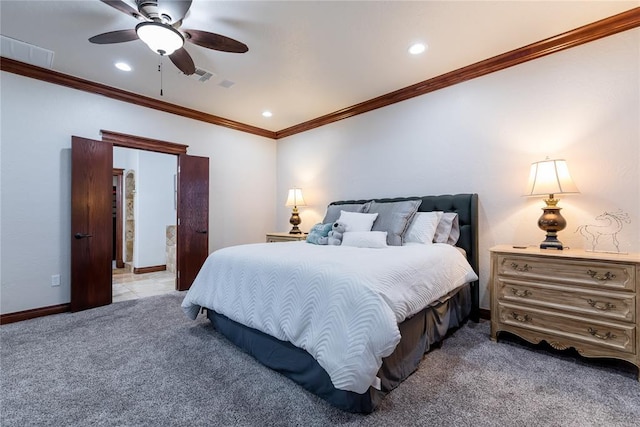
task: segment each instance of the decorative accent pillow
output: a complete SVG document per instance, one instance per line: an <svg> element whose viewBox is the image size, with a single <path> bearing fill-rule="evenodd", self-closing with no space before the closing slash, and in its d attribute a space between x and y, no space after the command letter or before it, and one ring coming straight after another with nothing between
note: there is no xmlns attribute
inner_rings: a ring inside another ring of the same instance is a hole
<svg viewBox="0 0 640 427"><path fill-rule="evenodd" d="M434 243L447 243L452 245L456 244L460 236L459 221L458 214L451 212L444 212L438 224L434 238Z"/></svg>
<svg viewBox="0 0 640 427"><path fill-rule="evenodd" d="M364 204L337 204L328 206L322 223L326 224L335 222L339 219L341 211L353 212L366 213L370 204L369 202Z"/></svg>
<svg viewBox="0 0 640 427"><path fill-rule="evenodd" d="M327 224L318 223L313 226L310 231L307 237L306 241L312 244L327 245L327 239L329 231L333 228L331 223Z"/></svg>
<svg viewBox="0 0 640 427"><path fill-rule="evenodd" d="M362 232L345 232L343 235L342 246L349 246L365 248L382 248L387 247L387 233L380 231L366 231Z"/></svg>
<svg viewBox="0 0 640 427"><path fill-rule="evenodd" d="M352 231L371 231L374 222L378 216L378 213L359 213L355 212L341 211L340 218L336 221L344 224L347 232Z"/></svg>
<svg viewBox="0 0 640 427"><path fill-rule="evenodd" d="M419 200L404 201L383 203L372 201L368 213L378 213L379 215L372 228L372 231L387 231L387 244L391 246L402 246L404 235L411 221L422 201Z"/></svg>
<svg viewBox="0 0 640 427"><path fill-rule="evenodd" d="M404 243L413 243L432 244L438 224L444 212L435 211L433 212L416 212L404 236Z"/></svg>

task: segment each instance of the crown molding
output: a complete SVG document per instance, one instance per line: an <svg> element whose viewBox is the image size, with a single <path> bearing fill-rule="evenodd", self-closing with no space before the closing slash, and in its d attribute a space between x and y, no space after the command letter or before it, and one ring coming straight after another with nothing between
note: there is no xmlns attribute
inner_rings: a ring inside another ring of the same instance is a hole
<svg viewBox="0 0 640 427"><path fill-rule="evenodd" d="M0 70L47 82L64 86L79 90L101 95L121 101L165 112L200 121L225 127L244 132L269 138L275 139L275 132L256 127L184 107L137 94L51 70L0 56Z"/></svg>
<svg viewBox="0 0 640 427"><path fill-rule="evenodd" d="M290 136L399 102L495 72L564 50L640 26L640 6L630 10L552 37L490 58L392 92L355 105L276 132L276 139L284 138Z"/></svg>
<svg viewBox="0 0 640 427"><path fill-rule="evenodd" d="M458 69L375 98L296 125L276 132L276 139L284 138L293 135L393 104L473 79L567 49L640 26L640 6L627 11L549 38Z"/></svg>
<svg viewBox="0 0 640 427"><path fill-rule="evenodd" d="M628 30L640 27L640 6L624 12L555 36L493 57L363 102L275 132L198 111L68 75L6 58L0 56L0 70L101 95L125 102L244 132L277 140L380 108L400 102L520 64Z"/></svg>

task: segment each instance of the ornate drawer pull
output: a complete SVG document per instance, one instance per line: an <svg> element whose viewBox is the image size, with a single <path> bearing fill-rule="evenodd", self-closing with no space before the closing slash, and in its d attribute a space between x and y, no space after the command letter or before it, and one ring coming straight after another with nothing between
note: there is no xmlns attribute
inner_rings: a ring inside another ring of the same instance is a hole
<svg viewBox="0 0 640 427"><path fill-rule="evenodd" d="M587 301L589 305L598 310L604 311L608 311L617 307L613 304L609 302L601 302L595 301L591 299L588 299Z"/></svg>
<svg viewBox="0 0 640 427"><path fill-rule="evenodd" d="M608 271L603 275L599 275L597 271L592 270L588 270L587 273L589 276L597 280L601 281L605 281L615 279L616 275Z"/></svg>
<svg viewBox="0 0 640 427"><path fill-rule="evenodd" d="M515 288L511 288L513 294L518 297L527 297L533 294L532 293L532 292L528 290L519 290Z"/></svg>
<svg viewBox="0 0 640 427"><path fill-rule="evenodd" d="M515 321L522 322L522 323L529 322L531 321L531 317L527 314L523 315L521 315L515 312L512 312L511 315Z"/></svg>
<svg viewBox="0 0 640 427"><path fill-rule="evenodd" d="M599 339L604 340L608 340L616 338L616 335L609 332L603 335L598 333L598 331L590 327L589 326L588 331L592 336L593 336Z"/></svg>
<svg viewBox="0 0 640 427"><path fill-rule="evenodd" d="M526 272L532 269L532 267L525 263L522 267L519 267L519 264L511 262L511 266L514 270L522 272Z"/></svg>

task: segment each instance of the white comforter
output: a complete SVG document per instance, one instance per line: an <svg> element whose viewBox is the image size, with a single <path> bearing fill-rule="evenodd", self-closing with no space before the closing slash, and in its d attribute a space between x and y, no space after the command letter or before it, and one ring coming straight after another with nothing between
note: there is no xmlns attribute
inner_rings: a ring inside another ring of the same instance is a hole
<svg viewBox="0 0 640 427"><path fill-rule="evenodd" d="M400 339L398 324L442 296L465 283L478 279L459 250L447 244L418 245L374 249L339 246L322 246L299 242L242 245L218 250L209 256L184 299L182 307L190 318L195 319L201 306L210 308L235 321L294 344L310 353L327 372L336 388L363 394L374 383L383 358L391 354Z"/></svg>

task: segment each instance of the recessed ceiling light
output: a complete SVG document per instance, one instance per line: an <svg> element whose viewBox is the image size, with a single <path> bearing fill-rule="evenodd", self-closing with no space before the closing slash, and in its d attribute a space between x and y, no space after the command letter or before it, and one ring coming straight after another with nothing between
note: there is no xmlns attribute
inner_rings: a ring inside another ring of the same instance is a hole
<svg viewBox="0 0 640 427"><path fill-rule="evenodd" d="M268 111L263 111L262 114L262 116L268 118L273 116L272 112Z"/></svg>
<svg viewBox="0 0 640 427"><path fill-rule="evenodd" d="M425 45L421 43L415 43L408 49L409 53L413 55L417 55L424 52L426 49L426 45Z"/></svg>
<svg viewBox="0 0 640 427"><path fill-rule="evenodd" d="M123 71L130 71L133 69L126 63L122 62L118 62L116 63L115 64L116 68L117 68Z"/></svg>

